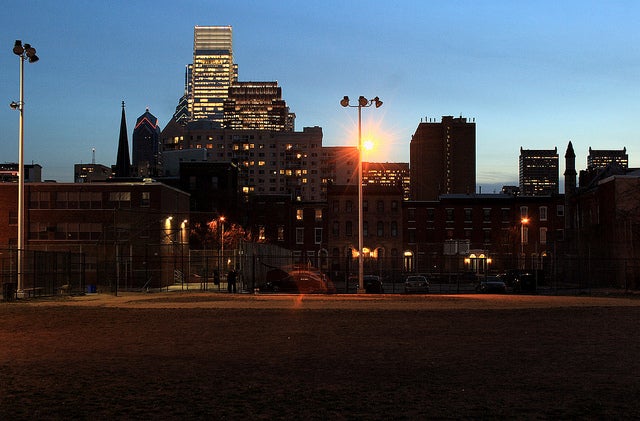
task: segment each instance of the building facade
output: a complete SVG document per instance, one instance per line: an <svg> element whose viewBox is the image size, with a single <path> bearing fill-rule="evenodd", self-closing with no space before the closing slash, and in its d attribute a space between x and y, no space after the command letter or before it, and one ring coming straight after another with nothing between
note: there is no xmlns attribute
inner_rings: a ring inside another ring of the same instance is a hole
<svg viewBox="0 0 640 421"><path fill-rule="evenodd" d="M587 170L597 168L603 168L611 164L616 164L624 169L628 169L628 155L625 147L621 150L596 150L589 147L589 153L587 157Z"/></svg>
<svg viewBox="0 0 640 421"><path fill-rule="evenodd" d="M399 186L403 189L403 200L409 200L410 196L410 178L409 163L393 163L387 162L383 163L363 162L363 185Z"/></svg>
<svg viewBox="0 0 640 421"><path fill-rule="evenodd" d="M235 82L229 89L228 97L224 102L224 128L231 129L255 129L277 131L293 131L295 116L289 112L289 108L282 98L282 90L276 82Z"/></svg>
<svg viewBox="0 0 640 421"><path fill-rule="evenodd" d="M134 183L114 183L35 183L26 185L25 196L26 200L25 233L27 251L39 250L80 253L84 254L84 275L88 284L96 284L104 288L156 288L174 283L175 276L182 276L184 267L180 265L181 252L188 251L189 217L189 194L156 182ZM10 222L0 232L0 247L11 248L17 244L17 185L12 183L0 183L0 217Z"/></svg>
<svg viewBox="0 0 640 421"><path fill-rule="evenodd" d="M520 194L524 196L535 196L559 194L559 157L557 151L557 147L552 150L535 150L523 149L521 146L519 161L519 180Z"/></svg>
<svg viewBox="0 0 640 421"><path fill-rule="evenodd" d="M101 164L92 163L90 164L74 164L74 183L82 183L103 182L112 177L113 175L111 168Z"/></svg>
<svg viewBox="0 0 640 421"><path fill-rule="evenodd" d="M236 130L218 129L208 122L194 122L183 126L177 125L168 125L162 133L163 149L167 151L202 150L207 161L234 163L238 168L238 182L240 191L245 199L254 194L273 194L277 195L290 194L295 202L316 202L326 200L323 189L321 165L322 153L322 129L318 127L305 127L302 132L254 130Z"/></svg>
<svg viewBox="0 0 640 421"><path fill-rule="evenodd" d="M440 122L435 121L421 122L412 137L410 145L410 152L411 194L412 200L436 200L440 194L468 193L474 193L476 182L476 125L474 120L461 117L444 116Z"/></svg>
<svg viewBox="0 0 640 421"><path fill-rule="evenodd" d="M382 275L386 278L400 280L401 276L401 266L403 222L402 213L403 192L401 186L387 186L372 184L363 186L363 235L364 269L366 274ZM357 185L330 185L328 189L326 227L327 231L327 248L331 261L332 278L346 280L349 275L356 274L358 269L357 252L359 247L358 232L358 190Z"/></svg>
<svg viewBox="0 0 640 421"><path fill-rule="evenodd" d="M468 273L474 276L496 273L510 269L545 270L550 273L552 263L564 238L564 198L559 196L514 196L502 194L477 194L465 195L442 195L438 201L409 201L404 203L403 222L404 231L403 272L431 273L435 276L449 276L449 274Z"/></svg>
<svg viewBox="0 0 640 421"><path fill-rule="evenodd" d="M237 81L238 69L233 59L232 26L194 26L193 63L187 69L187 77L191 80L187 87L188 108L191 119L196 120L207 120L215 122L222 126L224 114L224 102L228 97L229 89L233 83Z"/></svg>
<svg viewBox="0 0 640 421"><path fill-rule="evenodd" d="M19 176L19 163L2 163L0 166L0 182L18 182ZM29 183L36 182L41 182L42 167L38 164L24 164L25 176L25 182Z"/></svg>
<svg viewBox="0 0 640 421"><path fill-rule="evenodd" d="M160 129L158 123L158 119L150 113L148 107L144 114L138 117L133 131L132 142L132 159L133 173L140 177L154 177L159 175L160 161L161 158L160 153Z"/></svg>

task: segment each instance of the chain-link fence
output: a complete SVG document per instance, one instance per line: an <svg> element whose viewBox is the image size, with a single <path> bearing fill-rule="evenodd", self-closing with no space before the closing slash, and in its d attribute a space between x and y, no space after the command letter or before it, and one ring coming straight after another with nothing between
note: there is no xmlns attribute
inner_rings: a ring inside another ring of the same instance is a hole
<svg viewBox="0 0 640 421"><path fill-rule="evenodd" d="M36 250L23 250L22 255L22 273L19 273L18 252L15 248L0 250L0 280L2 284L3 300L7 301L15 299L19 293L25 297L48 296L60 294L75 294L85 292L85 270L86 264L84 254L80 253Z"/></svg>
<svg viewBox="0 0 640 421"><path fill-rule="evenodd" d="M174 290L228 291L227 277L232 269L237 273L236 287L238 291L251 292L264 288L271 271L278 270L304 269L318 274L332 284L331 292L350 293L357 291L358 261L355 256L297 255L289 250L264 244L244 243L237 248L221 250L190 250L186 247L173 247L165 254L123 247L84 247L82 251L30 250L24 251L24 270L21 288L26 297L30 296L100 292ZM398 256L366 257L363 262L364 275L376 275L382 282L386 293L404 292L404 279L410 274L424 274L429 279L432 293L458 293L473 292L480 281L487 276L502 274L528 273L533 274L537 288L549 293L607 288L640 290L640 259L610 259L591 257L535 255L527 256L510 255L490 258L486 256L418 254L414 256ZM18 289L17 251L13 249L0 250L0 281L3 287L3 300L14 298Z"/></svg>

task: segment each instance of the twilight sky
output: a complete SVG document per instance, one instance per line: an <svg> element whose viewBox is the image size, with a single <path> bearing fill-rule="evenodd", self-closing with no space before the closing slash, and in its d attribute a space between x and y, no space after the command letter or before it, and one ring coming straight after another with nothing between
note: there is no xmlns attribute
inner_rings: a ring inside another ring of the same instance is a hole
<svg viewBox="0 0 640 421"><path fill-rule="evenodd" d="M575 144L577 170L585 168L588 149L627 148L631 166L640 167L640 31L640 1L531 1L493 0L428 1L328 0L313 2L286 0L270 1L215 0L151 1L112 0L104 2L31 0L11 1L1 7L0 24L0 96L7 106L0 106L0 162L18 162L18 113L7 105L19 99L19 59L11 52L16 38L34 46L41 61L25 65L25 163L41 163L45 180L73 181L73 163L91 162L94 147L98 164L115 164L122 99L126 102L129 141L136 120L148 107L164 128L173 113L183 90L185 64L191 63L194 25L232 25L235 58L241 81L278 81L290 109L297 114L296 131L310 125L323 127L324 145L356 145L357 110L340 107L341 97L380 96L384 107L363 109L363 132L376 142L376 150L364 157L370 161L409 162L409 141L421 119L449 115L475 118L477 129L477 181L485 194L505 184L517 184L519 149L559 149L562 179L564 153L569 139Z"/></svg>

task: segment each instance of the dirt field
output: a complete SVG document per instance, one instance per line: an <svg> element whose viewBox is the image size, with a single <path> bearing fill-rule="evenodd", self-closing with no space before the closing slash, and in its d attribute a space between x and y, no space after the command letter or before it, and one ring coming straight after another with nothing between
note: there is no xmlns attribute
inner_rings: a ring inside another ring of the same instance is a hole
<svg viewBox="0 0 640 421"><path fill-rule="evenodd" d="M640 419L640 299L616 298L512 296L333 296L321 297L170 293L111 296L102 294L54 300L37 300L0 304L0 419L339 419L467 419L490 418L541 419Z"/></svg>

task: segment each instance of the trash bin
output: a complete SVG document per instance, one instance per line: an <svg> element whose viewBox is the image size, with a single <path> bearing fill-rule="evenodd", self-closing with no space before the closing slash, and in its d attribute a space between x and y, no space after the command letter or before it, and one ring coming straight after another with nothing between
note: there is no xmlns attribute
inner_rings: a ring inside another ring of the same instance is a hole
<svg viewBox="0 0 640 421"><path fill-rule="evenodd" d="M16 283L4 283L3 286L3 300L6 301L11 301L15 300L17 287Z"/></svg>
<svg viewBox="0 0 640 421"><path fill-rule="evenodd" d="M96 285L90 284L86 286L87 292L87 293L92 294L96 293L97 291Z"/></svg>

